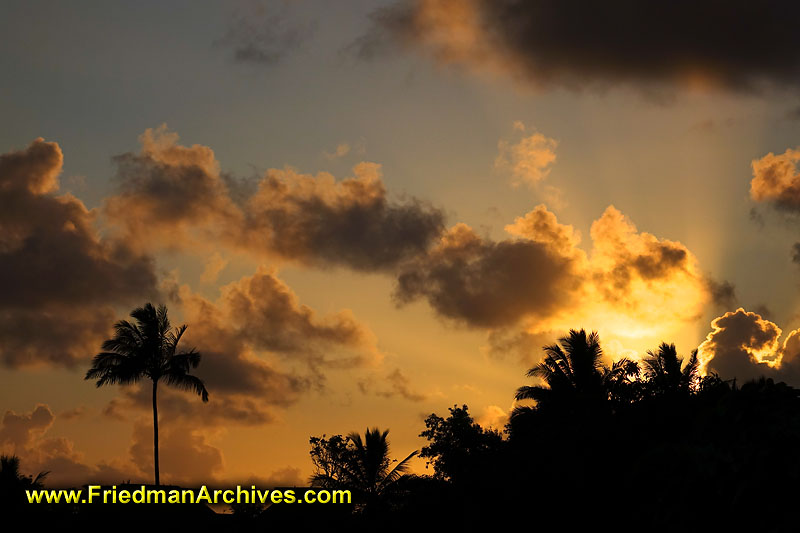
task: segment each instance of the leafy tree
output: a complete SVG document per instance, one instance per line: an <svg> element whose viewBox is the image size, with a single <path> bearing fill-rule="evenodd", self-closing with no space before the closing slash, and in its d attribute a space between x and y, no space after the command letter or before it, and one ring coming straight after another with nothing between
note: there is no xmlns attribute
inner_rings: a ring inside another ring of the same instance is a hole
<svg viewBox="0 0 800 533"><path fill-rule="evenodd" d="M500 433L495 430L486 430L472 419L465 404L461 407L455 405L449 409L450 415L445 419L432 413L425 421L426 429L420 435L428 440L429 444L421 449L420 457L429 459L429 464L433 464L435 478L459 483L471 474L475 474L476 466L488 463L502 447L504 442Z"/></svg>
<svg viewBox="0 0 800 533"><path fill-rule="evenodd" d="M168 385L181 389L196 392L204 402L208 402L208 393L203 381L188 372L198 366L201 356L194 348L187 351L178 351L178 345L186 329L186 324L172 330L167 314L167 308L162 304L156 309L150 302L130 312L135 324L123 319L116 323L114 337L105 341L102 346L103 351L94 357L91 368L86 373L85 380L95 379L97 387L112 384L134 384L145 378L152 380L152 404L153 408L155 485L160 485L159 470L157 388L159 382L163 381Z"/></svg>

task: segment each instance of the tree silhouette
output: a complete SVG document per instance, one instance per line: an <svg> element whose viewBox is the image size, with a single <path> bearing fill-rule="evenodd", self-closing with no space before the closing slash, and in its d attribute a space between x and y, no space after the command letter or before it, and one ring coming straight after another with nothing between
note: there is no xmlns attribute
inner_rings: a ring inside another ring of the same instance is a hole
<svg viewBox="0 0 800 533"><path fill-rule="evenodd" d="M102 343L102 352L94 357L91 368L86 373L85 380L96 379L97 388L111 383L124 385L136 383L145 378L152 380L152 389L155 485L159 485L157 386L162 379L168 385L195 392L202 397L203 402L208 402L208 393L203 381L188 372L199 365L201 355L194 349L178 352L178 344L187 327L185 324L172 330L167 314L167 307L161 304L157 309L150 302L141 307L134 309L130 316L136 320L135 324L123 319L116 323L114 337Z"/></svg>
<svg viewBox="0 0 800 533"><path fill-rule="evenodd" d="M434 478L460 483L465 479L478 476L485 467L494 467L494 461L505 443L497 430L485 429L470 416L467 405L455 406L449 408L450 414L446 419L434 414L429 415L425 420L426 430L419 435L429 440L429 444L423 447L419 456L428 459L434 470Z"/></svg>
<svg viewBox="0 0 800 533"><path fill-rule="evenodd" d="M698 386L699 376L699 363L697 349L693 350L687 363L683 366L683 359L678 357L675 345L662 342L656 352L648 351L649 357L644 359L644 373L648 383L648 387L654 394L673 394L681 391L687 393L692 391Z"/></svg>
<svg viewBox="0 0 800 533"><path fill-rule="evenodd" d="M414 451L393 467L387 438L388 430L382 432L377 428L367 429L363 438L356 432L351 433L345 438L338 434L329 439L313 437L309 440L312 446L310 453L316 470L311 479L312 485L328 488L346 488L351 490L369 506L391 491L407 472L409 462L418 452Z"/></svg>
<svg viewBox="0 0 800 533"><path fill-rule="evenodd" d="M544 350L546 354L543 360L527 372L527 377L540 377L547 386L523 386L518 389L515 396L517 400L531 399L536 401L537 405L557 403L593 402L604 399L604 382L612 378L605 375L601 359L602 353L597 332L587 333L582 329L578 331L571 329L568 335L559 339L560 346L556 344L545 346ZM613 369L615 374L625 370L624 365L618 369Z"/></svg>
<svg viewBox="0 0 800 533"><path fill-rule="evenodd" d="M49 472L40 472L35 477L23 475L20 471L20 459L15 455L0 455L0 505L8 507L19 507L25 504L25 490L41 489L43 486L43 481Z"/></svg>

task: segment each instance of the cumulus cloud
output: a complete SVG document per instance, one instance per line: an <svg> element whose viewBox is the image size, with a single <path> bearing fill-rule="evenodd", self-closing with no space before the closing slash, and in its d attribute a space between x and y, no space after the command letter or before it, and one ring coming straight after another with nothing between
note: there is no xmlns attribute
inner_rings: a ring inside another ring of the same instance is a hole
<svg viewBox="0 0 800 533"><path fill-rule="evenodd" d="M547 137L538 132L531 135L522 137L516 142L506 139L501 139L498 143L498 154L495 160L495 168L510 173L513 185L517 186L524 183L533 186L546 178L556 160L555 150L558 144L555 140ZM521 122L515 122L515 129L524 128Z"/></svg>
<svg viewBox="0 0 800 533"><path fill-rule="evenodd" d="M414 199L403 202L389 201L381 176L381 165L363 162L353 168L354 177L338 181L330 173L302 174L290 168L269 170L258 182L252 193L234 202L229 185L233 181L222 176L212 150L202 146L183 147L177 144L178 137L163 126L156 130L148 130L141 136L142 150L139 154L128 153L117 157L120 192L107 200L105 211L110 221L120 227L128 242L137 241L145 250L157 245L172 247L200 247L212 244L228 246L260 257L279 258L317 266L344 266L365 271L393 269L399 262L424 251L444 228L444 216L441 211Z"/></svg>
<svg viewBox="0 0 800 533"><path fill-rule="evenodd" d="M219 165L211 148L195 144L190 147L178 145L178 136L163 125L156 129L147 129L139 138L142 148L140 154L127 153L116 156L118 192L105 200L105 215L109 222L119 227L127 242L135 243L140 249L151 249L155 245L176 248L201 246L205 243L219 241L225 228L242 224L242 214L231 199L225 181L220 174Z"/></svg>
<svg viewBox="0 0 800 533"><path fill-rule="evenodd" d="M47 477L47 485L53 487L82 484L88 480L102 483L107 482L114 483L130 477L131 467L123 461L109 462L101 462L95 465L86 464L82 453L75 450L73 441L62 437L52 437L47 435L56 418L49 406L44 404L38 404L30 413L17 414L13 411L6 411L0 425L0 449L4 453L14 454L20 457L24 472L34 475L39 472L50 472Z"/></svg>
<svg viewBox="0 0 800 533"><path fill-rule="evenodd" d="M206 426L223 424L258 425L276 420L276 410L292 405L311 389L323 387L327 373L334 369L374 368L382 359L374 334L348 311L322 315L300 303L289 287L279 279L274 271L262 267L254 274L222 287L218 301L210 301L194 293L186 285L180 288L184 312L189 326L182 340L188 346L194 347L202 354L202 362L193 373L203 379L213 399L204 405L192 395L164 387L160 388L159 409L166 415ZM150 391L143 387L130 387L106 409L109 416L118 415L124 406L145 410L150 408Z"/></svg>
<svg viewBox="0 0 800 533"><path fill-rule="evenodd" d="M712 330L697 350L703 372L713 371L725 379L735 378L745 380L765 376L794 385L800 385L800 329L791 331L781 343L782 330L776 324L756 313L739 308L735 311L725 313L711 322Z"/></svg>
<svg viewBox="0 0 800 533"><path fill-rule="evenodd" d="M758 4L742 1L729 2L722 6L711 0L666 2L649 4L628 0L616 0L601 3L499 0L401 0L372 14L373 28L354 44L362 57L374 56L378 50L397 44L423 50L443 64L460 65L479 72L499 73L538 87L561 86L575 89L587 86L604 86L623 83L651 86L656 84L716 86L736 90L752 90L775 86L794 88L800 79L800 39L792 22L800 16L800 6L784 0L775 0Z"/></svg>
<svg viewBox="0 0 800 533"><path fill-rule="evenodd" d="M158 294L154 266L150 257L137 252L123 240L103 239L94 228L96 213L87 209L82 202L70 194L56 195L63 157L58 144L37 139L25 149L0 155L0 243L0 345L0 361L7 366L16 367L43 363L70 366L91 356L114 320L113 305L128 304Z"/></svg>
<svg viewBox="0 0 800 533"><path fill-rule="evenodd" d="M173 423L159 426L159 465L163 483L193 486L210 483L218 479L224 468L223 452L208 442L208 435L201 431L185 425ZM139 422L134 425L133 439L130 449L130 457L139 470L139 475L145 478L153 475L153 426L143 422Z"/></svg>
<svg viewBox="0 0 800 533"><path fill-rule="evenodd" d="M512 238L496 241L482 237L465 224L458 224L447 231L429 253L408 264L398 277L394 298L401 304L420 298L426 299L439 315L472 326L499 331L494 340L497 345L508 344L510 332L519 327L531 335L567 329L577 323L602 323L607 330L628 337L642 335L666 324L679 324L698 319L703 308L713 297L712 285L699 269L696 259L684 245L639 231L621 212L611 206L591 226L592 247L589 254L579 247L580 235L572 226L559 223L553 213L541 205L505 228Z"/></svg>
<svg viewBox="0 0 800 533"><path fill-rule="evenodd" d="M781 210L793 212L800 210L800 171L797 164L800 159L800 150L787 149L783 154L776 155L771 152L759 159L752 161L753 178L751 182L750 194L752 199L759 202L767 202Z"/></svg>

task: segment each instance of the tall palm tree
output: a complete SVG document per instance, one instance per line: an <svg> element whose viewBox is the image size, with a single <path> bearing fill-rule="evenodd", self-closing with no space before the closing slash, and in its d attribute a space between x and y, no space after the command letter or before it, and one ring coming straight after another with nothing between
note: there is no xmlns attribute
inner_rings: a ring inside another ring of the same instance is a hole
<svg viewBox="0 0 800 533"><path fill-rule="evenodd" d="M330 439L311 439L318 444L316 452L312 450L312 458L319 470L311 479L312 485L330 488L348 488L363 498L367 505L377 500L396 486L397 482L403 478L409 467L409 462L418 452L414 451L393 467L387 438L388 430L382 432L377 428L366 430L363 440L359 433L353 432L346 437L346 442L339 436L335 436Z"/></svg>
<svg viewBox="0 0 800 533"><path fill-rule="evenodd" d="M161 304L157 309L150 302L133 310L130 315L135 320L135 324L123 319L116 323L114 337L105 341L102 346L103 351L94 357L91 368L86 373L85 380L96 379L97 387L112 384L134 384L145 378L152 380L152 389L155 485L160 485L159 470L157 388L159 382L163 380L168 385L181 389L195 392L202 397L203 402L208 402L208 393L203 381L188 372L199 365L201 355L193 348L187 351L178 351L178 344L187 327L185 325L172 329L167 314L167 307Z"/></svg>
<svg viewBox="0 0 800 533"><path fill-rule="evenodd" d="M579 331L571 330L568 335L559 339L559 344L544 346L545 356L542 361L527 372L527 377L540 377L547 386L523 386L518 389L515 396L517 400L530 399L535 400L539 405L553 401L598 400L604 398L604 376L602 360L602 353L597 332L587 333L583 328Z"/></svg>
<svg viewBox="0 0 800 533"><path fill-rule="evenodd" d="M650 389L657 394L671 394L679 391L690 392L696 387L699 376L699 362L696 349L692 353L684 366L683 359L678 357L675 345L662 342L657 351L647 351L650 357L643 359L645 377L647 378Z"/></svg>

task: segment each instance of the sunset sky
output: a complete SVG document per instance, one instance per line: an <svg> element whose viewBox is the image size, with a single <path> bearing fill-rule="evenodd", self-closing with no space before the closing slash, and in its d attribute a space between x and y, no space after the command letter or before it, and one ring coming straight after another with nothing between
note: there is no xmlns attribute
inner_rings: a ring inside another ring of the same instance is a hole
<svg viewBox="0 0 800 533"><path fill-rule="evenodd" d="M210 402L180 391L160 388L161 480L182 484L253 480L262 483L305 484L311 472L308 437L387 427L395 458L421 447L425 416L465 403L481 425L502 428L526 371L549 345L573 327L599 331L607 360L642 357L662 341L674 342L683 356L698 348L707 371L744 380L763 374L800 386L800 40L797 4L732 2L721 15L715 2L674 2L645 9L639 1L615 0L590 8L583 2L454 0L193 2L4 2L0 25L0 283L0 451L19 454L24 472L50 471L49 484L152 480L152 411L147 387L97 387L82 377L115 323L146 302L165 303L174 325L188 324L184 342L204 355L196 373L208 386Z"/></svg>

